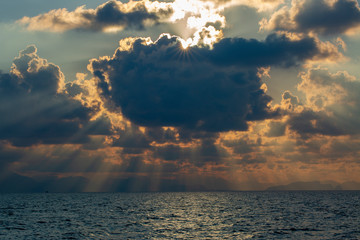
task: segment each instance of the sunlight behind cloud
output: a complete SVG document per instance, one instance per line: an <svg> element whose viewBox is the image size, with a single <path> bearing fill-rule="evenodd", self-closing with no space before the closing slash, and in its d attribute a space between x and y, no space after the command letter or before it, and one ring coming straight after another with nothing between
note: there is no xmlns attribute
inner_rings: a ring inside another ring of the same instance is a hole
<svg viewBox="0 0 360 240"><path fill-rule="evenodd" d="M221 13L224 9L220 6L216 7L213 2L207 2L196 0L192 1L186 0L175 0L173 6L174 12L170 20L174 22L186 18L188 15L187 24L189 28L194 28L199 29L206 26L209 23L215 23L219 22L223 28L225 25L225 17Z"/></svg>

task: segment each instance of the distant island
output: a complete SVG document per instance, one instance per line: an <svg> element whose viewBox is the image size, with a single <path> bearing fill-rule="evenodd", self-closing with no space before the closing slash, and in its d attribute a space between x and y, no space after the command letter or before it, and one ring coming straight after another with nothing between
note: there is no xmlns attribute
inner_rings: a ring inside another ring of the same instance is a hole
<svg viewBox="0 0 360 240"><path fill-rule="evenodd" d="M324 190L322 191L341 190L360 190L360 183L358 182L345 182L341 184L340 183L332 182L325 182L314 181L310 182L294 182L286 185L282 185L274 186L267 188L266 191L315 191L319 191Z"/></svg>

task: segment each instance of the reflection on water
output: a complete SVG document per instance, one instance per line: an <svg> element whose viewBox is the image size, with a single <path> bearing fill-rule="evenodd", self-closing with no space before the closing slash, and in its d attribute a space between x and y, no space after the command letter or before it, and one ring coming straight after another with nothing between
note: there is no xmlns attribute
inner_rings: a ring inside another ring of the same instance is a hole
<svg viewBox="0 0 360 240"><path fill-rule="evenodd" d="M50 194L0 194L0 239L175 239L301 239L360 239L360 192L216 192L212 193L118 193Z"/></svg>

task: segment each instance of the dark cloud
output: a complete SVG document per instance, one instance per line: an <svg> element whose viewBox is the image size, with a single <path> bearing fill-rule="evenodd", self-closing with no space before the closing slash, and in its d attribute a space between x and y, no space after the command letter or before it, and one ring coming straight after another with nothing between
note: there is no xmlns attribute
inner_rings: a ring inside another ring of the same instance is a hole
<svg viewBox="0 0 360 240"><path fill-rule="evenodd" d="M193 164L195 166L202 166L207 163L217 163L221 162L223 158L227 155L226 151L218 145L214 144L214 139L204 139L197 145L188 146L174 145L159 146L153 148L152 154L155 159L162 159L168 161L174 161L178 165L185 162Z"/></svg>
<svg viewBox="0 0 360 240"><path fill-rule="evenodd" d="M178 37L163 36L154 43L147 45L140 39L135 40L130 51L118 48L112 58L103 58L91 61L89 68L97 78L99 90L106 103L113 103L114 109L120 107L123 114L137 125L153 127L169 126L208 131L247 130L247 121L271 118L276 115L268 106L272 99L261 88L262 83L257 73L257 67L272 65L288 67L304 62L320 53L313 38L292 41L284 36L270 35L265 41L249 40L239 38L229 39L224 39L214 45L212 49L208 48L191 47L183 51Z"/></svg>
<svg viewBox="0 0 360 240"><path fill-rule="evenodd" d="M20 151L17 149L11 148L6 142L0 141L0 174L4 174L3 172L6 170L9 165L20 160L23 156L24 155L22 151Z"/></svg>
<svg viewBox="0 0 360 240"><path fill-rule="evenodd" d="M116 31L129 28L140 30L144 28L147 23L156 23L172 14L172 8L167 5L162 8L147 9L146 1L131 1L128 3L122 3L121 1L111 0L99 6L95 9L85 9L84 6L78 8L74 11L70 12L65 9L59 9L50 11L50 12L33 17L25 17L19 20L19 23L23 24L30 30L40 30L61 31L65 31L73 29L81 30L104 31Z"/></svg>
<svg viewBox="0 0 360 240"><path fill-rule="evenodd" d="M16 145L30 145L40 143L76 143L88 141L87 133L99 134L106 133L106 125L98 123L102 120L94 121L87 127L82 128L83 125L88 123L93 112L90 108L83 107L79 101L72 99L60 91L61 87L64 83L64 77L58 66L48 62L37 55L35 46L31 46L20 52L19 57L15 58L10 74L0 74L0 115L3 116L0 120L0 139L8 140Z"/></svg>
<svg viewBox="0 0 360 240"><path fill-rule="evenodd" d="M195 147L192 151L193 156L190 161L192 163L196 166L201 167L206 164L209 163L215 164L222 163L225 158L229 156L228 152L222 146L215 143L216 139L212 138L213 139L203 139L198 147Z"/></svg>
<svg viewBox="0 0 360 240"><path fill-rule="evenodd" d="M156 141L157 143L161 143L178 142L178 140L176 136L178 133L178 129L173 129L167 128L165 129L161 127L158 127L154 128L146 128L146 130L145 134L149 137L150 141ZM179 137L183 143L184 140L183 137L179 133Z"/></svg>
<svg viewBox="0 0 360 240"><path fill-rule="evenodd" d="M209 137L204 135L201 139L195 139L189 144L179 143L181 144L169 144L162 146L155 146L151 149L152 151L152 155L154 159L161 159L166 161L170 161L174 162L178 166L184 163L189 164L196 167L201 167L208 163L215 164L222 163L225 158L229 157L228 151L220 145L216 143L218 135Z"/></svg>
<svg viewBox="0 0 360 240"><path fill-rule="evenodd" d="M331 6L324 0L311 0L313 1L308 1L304 4L295 17L295 21L297 22L298 26L301 31L312 31L319 32L323 34L333 34L342 33L352 28L360 25L360 11L357 0L338 0Z"/></svg>
<svg viewBox="0 0 360 240"><path fill-rule="evenodd" d="M150 170L157 166L144 164L143 159L148 159L164 161L168 162L166 167L171 169L165 170L164 162L161 165L161 171L178 171L179 164L185 163L189 163L195 166L201 166L208 162L219 162L227 155L226 151L215 143L216 139L218 138L218 134L198 131L193 131L176 128L150 127L145 128L141 131L138 126L131 124L130 125L118 130L116 136L113 137L113 146L122 148L121 155L123 159L128 159L124 165L128 165L124 171L144 169Z"/></svg>
<svg viewBox="0 0 360 240"><path fill-rule="evenodd" d="M273 15L264 27L276 30L283 30L309 33L307 32L312 32L326 35L333 34L338 34L345 33L352 29L360 26L360 9L357 0L338 0L334 1L324 0L307 0L303 2L292 1L293 5L291 9L285 8L281 9Z"/></svg>
<svg viewBox="0 0 360 240"><path fill-rule="evenodd" d="M192 140L192 137L183 139L176 136L178 133L178 129L171 129L169 128L165 129L161 127L149 128L151 127L146 128L142 131L134 124L124 125L124 128L116 130L116 134L113 138L113 146L123 148L123 153L127 153L132 154L137 153L141 153L147 149L155 149L149 144L154 143L159 144L170 143L174 144L175 143L187 142Z"/></svg>
<svg viewBox="0 0 360 240"><path fill-rule="evenodd" d="M334 121L334 119L330 117L324 112L315 112L309 109L302 112L291 117L288 122L290 129L299 133L304 136L312 135L317 134L335 136L343 135L346 134L341 123Z"/></svg>
<svg viewBox="0 0 360 240"><path fill-rule="evenodd" d="M167 161L174 161L178 160L183 161L190 158L191 154L191 150L189 147L185 148L179 146L173 145L166 145L168 146L159 147L155 148L153 152L153 157L163 159Z"/></svg>
<svg viewBox="0 0 360 240"><path fill-rule="evenodd" d="M150 147L151 140L143 133L141 132L137 126L131 125L132 126L127 126L123 129L118 130L117 134L119 135L119 138L113 140L113 146L115 146L122 147L126 149L131 148L129 149L136 148L145 149Z"/></svg>
<svg viewBox="0 0 360 240"><path fill-rule="evenodd" d="M198 50L202 56L204 56L205 60L210 60L212 63L226 66L247 67L275 66L286 67L295 66L320 54L320 50L317 45L315 39L311 38L305 38L293 41L284 35L270 34L263 42L255 39L233 38L226 38L214 44L214 48L210 51L204 48Z"/></svg>
<svg viewBox="0 0 360 240"><path fill-rule="evenodd" d="M112 124L110 120L107 116L103 115L94 120L88 121L83 130L88 134L93 135L106 135L108 136L113 134L113 128Z"/></svg>
<svg viewBox="0 0 360 240"><path fill-rule="evenodd" d="M223 142L224 146L229 147L233 149L234 153L242 155L248 154L256 151L256 147L258 147L248 139L244 138L245 139L229 140L223 140Z"/></svg>
<svg viewBox="0 0 360 240"><path fill-rule="evenodd" d="M113 146L122 148L121 154L123 158L128 159L124 165L128 165L127 170L132 169L136 170L143 169L150 169L155 167L151 165L146 166L142 161L143 159L148 157L143 155L148 153L152 160L173 161L176 166L181 163L187 162L196 165L202 165L207 162L219 162L226 154L225 150L215 144L218 134L215 134L203 132L192 132L180 129L172 128L152 128L148 127L141 131L138 126L132 124L130 125L118 130L116 136L113 137Z"/></svg>

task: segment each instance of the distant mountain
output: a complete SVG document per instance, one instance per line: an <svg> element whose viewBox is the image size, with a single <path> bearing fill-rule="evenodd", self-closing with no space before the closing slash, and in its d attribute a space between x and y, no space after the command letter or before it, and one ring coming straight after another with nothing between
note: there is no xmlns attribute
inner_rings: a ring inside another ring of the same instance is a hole
<svg viewBox="0 0 360 240"><path fill-rule="evenodd" d="M342 184L334 183L336 182L328 183L322 183L318 181L313 181L311 182L294 182L287 185L282 185L270 187L266 190L269 191L303 191L307 190L311 191L322 190L349 190L351 189L346 188L343 188ZM356 185L352 184L354 185L349 184L349 188ZM360 185L358 182L358 188L360 191ZM355 190L356 189L352 189L351 190Z"/></svg>
<svg viewBox="0 0 360 240"><path fill-rule="evenodd" d="M38 183L33 179L29 177L19 175L14 173L10 173L9 175L3 176L0 177L0 193L4 193L4 192L8 193L25 192L37 192L39 191L38 187Z"/></svg>
<svg viewBox="0 0 360 240"><path fill-rule="evenodd" d="M35 179L30 177L24 176L15 173L11 173L4 176L0 176L0 193L19 193L42 192L80 192L84 189L88 182L86 178L80 177L72 177L40 179Z"/></svg>
<svg viewBox="0 0 360 240"><path fill-rule="evenodd" d="M340 187L343 189L341 190L360 190L360 184L359 182L355 182L351 181L353 182L345 182L341 184L340 183Z"/></svg>

